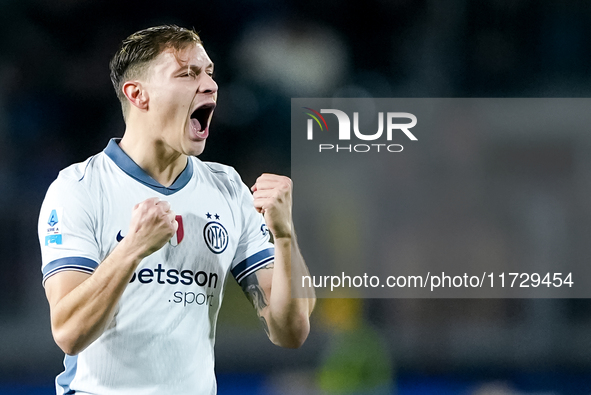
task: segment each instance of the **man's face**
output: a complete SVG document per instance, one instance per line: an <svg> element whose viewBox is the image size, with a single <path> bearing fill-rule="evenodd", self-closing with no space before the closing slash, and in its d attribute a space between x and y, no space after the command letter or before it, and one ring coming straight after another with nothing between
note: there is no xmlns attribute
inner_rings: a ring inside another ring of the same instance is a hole
<svg viewBox="0 0 591 395"><path fill-rule="evenodd" d="M144 84L149 98L148 111L159 132L157 139L174 150L186 155L198 155L203 152L209 132L209 126L216 103L218 86L212 78L213 72L213 64L203 47L199 45L192 45L176 54L172 49L166 50L153 60L148 73L148 77Z"/></svg>

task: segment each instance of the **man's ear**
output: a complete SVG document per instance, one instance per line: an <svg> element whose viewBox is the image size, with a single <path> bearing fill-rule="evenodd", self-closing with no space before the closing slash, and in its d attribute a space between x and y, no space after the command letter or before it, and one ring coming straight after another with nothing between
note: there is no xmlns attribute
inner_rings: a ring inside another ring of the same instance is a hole
<svg viewBox="0 0 591 395"><path fill-rule="evenodd" d="M130 103L137 108L144 110L148 110L148 104L149 100L148 93L139 81L128 81L124 83L122 89L124 94Z"/></svg>

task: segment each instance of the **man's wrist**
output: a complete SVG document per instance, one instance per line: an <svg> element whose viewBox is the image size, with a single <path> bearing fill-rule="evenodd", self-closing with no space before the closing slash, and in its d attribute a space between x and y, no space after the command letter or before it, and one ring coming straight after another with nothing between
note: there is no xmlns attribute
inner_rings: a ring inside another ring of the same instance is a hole
<svg viewBox="0 0 591 395"><path fill-rule="evenodd" d="M289 248L290 248L293 240L291 234L279 237L274 237L274 244L276 248L284 247Z"/></svg>
<svg viewBox="0 0 591 395"><path fill-rule="evenodd" d="M133 243L131 239L125 237L119 244L115 250L118 258L130 263L135 267L148 255L144 249L140 248L137 244Z"/></svg>
<svg viewBox="0 0 591 395"><path fill-rule="evenodd" d="M289 223L287 223L282 226L278 226L274 228L276 229L271 229L273 235L273 239L276 240L282 239L291 240L293 237L293 225L289 225Z"/></svg>

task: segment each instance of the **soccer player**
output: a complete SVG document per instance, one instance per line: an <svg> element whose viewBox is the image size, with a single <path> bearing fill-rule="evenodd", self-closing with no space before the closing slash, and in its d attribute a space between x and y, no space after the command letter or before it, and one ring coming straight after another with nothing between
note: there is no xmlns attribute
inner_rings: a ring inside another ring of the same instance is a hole
<svg viewBox="0 0 591 395"><path fill-rule="evenodd" d="M56 378L57 394L216 394L213 351L216 320L222 300L225 281L231 272L252 302L272 343L285 347L298 348L309 334L309 317L315 302L312 290L309 298L291 298L291 277L308 272L296 244L291 215L291 179L264 173L249 191L233 168L195 158L203 152L216 102L218 88L212 76L214 66L196 32L175 26L160 26L140 31L125 39L111 62L111 77L123 109L126 127L123 139L112 139L101 153L63 170L50 186L41 209L39 223L43 279L51 313L51 327L55 341L65 353L65 371ZM269 231L273 234L274 244L269 243Z"/></svg>

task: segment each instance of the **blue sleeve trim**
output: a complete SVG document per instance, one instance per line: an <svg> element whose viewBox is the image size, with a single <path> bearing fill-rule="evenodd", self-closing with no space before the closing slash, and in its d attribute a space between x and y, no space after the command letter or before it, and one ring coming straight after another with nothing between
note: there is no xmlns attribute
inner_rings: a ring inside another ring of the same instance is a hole
<svg viewBox="0 0 591 395"><path fill-rule="evenodd" d="M272 247L261 251L247 258L235 266L231 271L237 282L240 283L243 278L251 274L257 270L265 266L274 261L274 248Z"/></svg>
<svg viewBox="0 0 591 395"><path fill-rule="evenodd" d="M53 261L47 264L42 270L43 274L43 284L45 283L46 279L55 274L59 272L68 270L73 271L78 271L90 274L92 274L98 265L98 263L91 259L82 257L69 257L65 258L61 258Z"/></svg>
<svg viewBox="0 0 591 395"><path fill-rule="evenodd" d="M62 393L65 395L75 394L75 391L70 388L71 383L76 375L77 369L77 361L78 355L74 356L66 355L64 359L64 364L65 370L61 374L56 377L56 383L63 391Z"/></svg>

